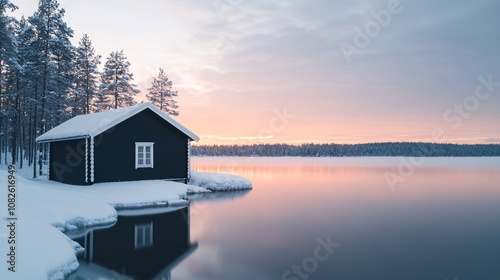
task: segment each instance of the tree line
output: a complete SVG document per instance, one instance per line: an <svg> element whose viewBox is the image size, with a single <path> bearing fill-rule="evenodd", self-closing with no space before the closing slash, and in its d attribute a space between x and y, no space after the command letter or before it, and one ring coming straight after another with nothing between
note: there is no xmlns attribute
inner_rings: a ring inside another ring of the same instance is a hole
<svg viewBox="0 0 500 280"><path fill-rule="evenodd" d="M88 35L84 35L76 46L72 44L73 31L64 20L65 9L60 8L57 0L40 0L36 11L29 17L14 18L8 14L19 8L8 0L0 0L0 163L18 164L22 169L23 159L30 165L42 159L44 150L35 144L36 137L74 116L136 105L135 96L140 92L133 82L133 75L130 71L130 63L122 50L111 52L100 70L101 56L97 54ZM160 67L158 76L154 78L147 94L149 101L169 114L175 116L179 114L176 99L177 91L172 90L172 82Z"/></svg>
<svg viewBox="0 0 500 280"><path fill-rule="evenodd" d="M300 145L278 144L236 145L193 145L191 148L191 155L196 156L226 156L249 157L255 156L266 157L375 157L396 157L400 156L405 157L500 157L500 144L446 144L415 142L390 142L388 143L346 144L304 144Z"/></svg>

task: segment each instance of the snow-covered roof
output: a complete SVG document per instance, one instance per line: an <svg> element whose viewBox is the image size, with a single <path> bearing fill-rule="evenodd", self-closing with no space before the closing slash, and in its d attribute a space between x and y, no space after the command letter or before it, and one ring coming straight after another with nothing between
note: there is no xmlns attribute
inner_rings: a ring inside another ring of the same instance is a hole
<svg viewBox="0 0 500 280"><path fill-rule="evenodd" d="M146 109L150 109L166 121L178 129L193 140L198 141L199 137L195 134L150 103L143 103L134 106L102 112L77 116L65 122L36 138L36 142L40 143L58 141L73 139L78 139L90 137L94 137L114 126L139 113Z"/></svg>

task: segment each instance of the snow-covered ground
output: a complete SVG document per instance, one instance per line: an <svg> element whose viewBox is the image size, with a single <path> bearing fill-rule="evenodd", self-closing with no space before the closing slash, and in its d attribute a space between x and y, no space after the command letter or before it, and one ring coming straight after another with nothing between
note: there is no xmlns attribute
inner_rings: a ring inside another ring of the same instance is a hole
<svg viewBox="0 0 500 280"><path fill-rule="evenodd" d="M7 269L9 265L6 261L9 250L8 238L11 234L8 224L7 214L8 172L0 169L0 216L2 220L0 227L0 252L2 261L0 267L0 279L62 279L71 272L77 269L78 265L76 254L84 249L62 233L91 226L111 224L116 221L117 209L187 205L187 193L205 193L214 190L239 190L243 188L248 189L252 187L250 181L239 176L193 172L191 185L161 180L126 182L95 184L91 186L72 186L42 179L38 180L26 179L16 173L16 200L15 217L17 217L15 233L16 247L16 272L12 272Z"/></svg>

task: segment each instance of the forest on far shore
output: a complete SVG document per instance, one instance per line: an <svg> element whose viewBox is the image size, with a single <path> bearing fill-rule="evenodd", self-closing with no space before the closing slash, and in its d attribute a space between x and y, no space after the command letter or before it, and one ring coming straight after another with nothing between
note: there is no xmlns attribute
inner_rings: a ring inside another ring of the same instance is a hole
<svg viewBox="0 0 500 280"><path fill-rule="evenodd" d="M254 156L263 157L401 157L500 157L500 144L458 144L411 142L389 142L387 143L345 144L304 144L300 145L278 144L234 145L192 145L191 150L191 156L227 156L250 157Z"/></svg>

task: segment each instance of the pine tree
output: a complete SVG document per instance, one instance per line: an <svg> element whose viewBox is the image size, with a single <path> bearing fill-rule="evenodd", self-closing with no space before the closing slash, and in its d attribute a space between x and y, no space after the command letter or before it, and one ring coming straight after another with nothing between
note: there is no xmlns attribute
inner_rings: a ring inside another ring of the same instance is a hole
<svg viewBox="0 0 500 280"><path fill-rule="evenodd" d="M178 106L176 100L173 98L178 96L177 91L172 91L171 89L173 84L171 80L170 81L162 68L160 68L158 76L153 78L152 84L148 91L147 97L150 102L154 105L158 107L162 110L166 112L170 115L177 116L179 115Z"/></svg>
<svg viewBox="0 0 500 280"><path fill-rule="evenodd" d="M114 109L135 105L136 103L134 98L140 91L136 89L136 85L130 83L133 79L133 74L129 71L130 64L124 54L123 50L119 51L111 52L104 66L103 72L101 76L101 83L100 88L107 101L111 102Z"/></svg>
<svg viewBox="0 0 500 280"><path fill-rule="evenodd" d="M91 108L92 112L99 112L106 111L114 107L113 106L113 105L108 99L103 91L99 91L93 101L92 104Z"/></svg>
<svg viewBox="0 0 500 280"><path fill-rule="evenodd" d="M20 142L24 151L24 158L29 160L28 164L31 165L35 159L34 153L36 132L37 128L38 110L38 90L41 80L39 76L41 64L38 50L35 30L23 16L18 25L17 39L18 43L19 62L21 70L18 79L18 90L20 97L20 111L21 117L20 121L21 128L19 128L22 132Z"/></svg>
<svg viewBox="0 0 500 280"><path fill-rule="evenodd" d="M9 120L15 112L13 111L12 94L8 88L7 89L8 76L10 72L19 70L17 59L16 42L13 30L14 19L6 14L8 10L13 11L18 8L7 0L0 0L0 151L4 152L5 160L7 160L7 155L9 135ZM0 162L2 161L0 152Z"/></svg>
<svg viewBox="0 0 500 280"><path fill-rule="evenodd" d="M39 76L41 80L40 84L41 88L38 88L40 107L40 117L41 121L40 128L40 133L44 133L46 129L56 125L67 117L60 118L60 114L65 114L66 102L66 97L70 94L74 76L74 49L69 39L73 36L73 30L67 26L63 19L65 13L65 9L59 9L59 3L55 0L40 0L37 11L28 19L29 23L34 27L37 37L37 41L38 63L40 63Z"/></svg>
<svg viewBox="0 0 500 280"><path fill-rule="evenodd" d="M14 5L7 0L0 0L0 82L2 72L1 72L4 68L9 66L13 67L17 66L17 60L16 41L15 37L13 33L13 24L15 24L15 19L11 17L6 14L7 11L13 11L17 9L17 6ZM0 94L2 89L0 83Z"/></svg>
<svg viewBox="0 0 500 280"><path fill-rule="evenodd" d="M55 0L40 0L38 6L37 10L28 20L36 34L36 40L34 52L34 57L32 71L34 69L35 87L34 123L35 133L35 137L40 134L66 120L69 116L66 110L67 106L67 98L70 94L74 80L74 60L75 50L69 39L73 36L73 30L67 26L63 19L65 13L65 9L59 9L59 3ZM40 116L38 117L38 107L40 107ZM45 157L44 151L42 149L42 156ZM34 169L34 177L36 177L35 167ZM37 153L36 146L33 152ZM41 167L41 157L39 163Z"/></svg>
<svg viewBox="0 0 500 280"><path fill-rule="evenodd" d="M72 115L74 116L80 114L87 114L91 112L91 105L94 99L96 99L99 91L97 81L99 74L98 66L100 63L101 56L96 54L89 37L86 33L80 41L77 49L76 66L76 77L75 86L73 94L72 107Z"/></svg>

